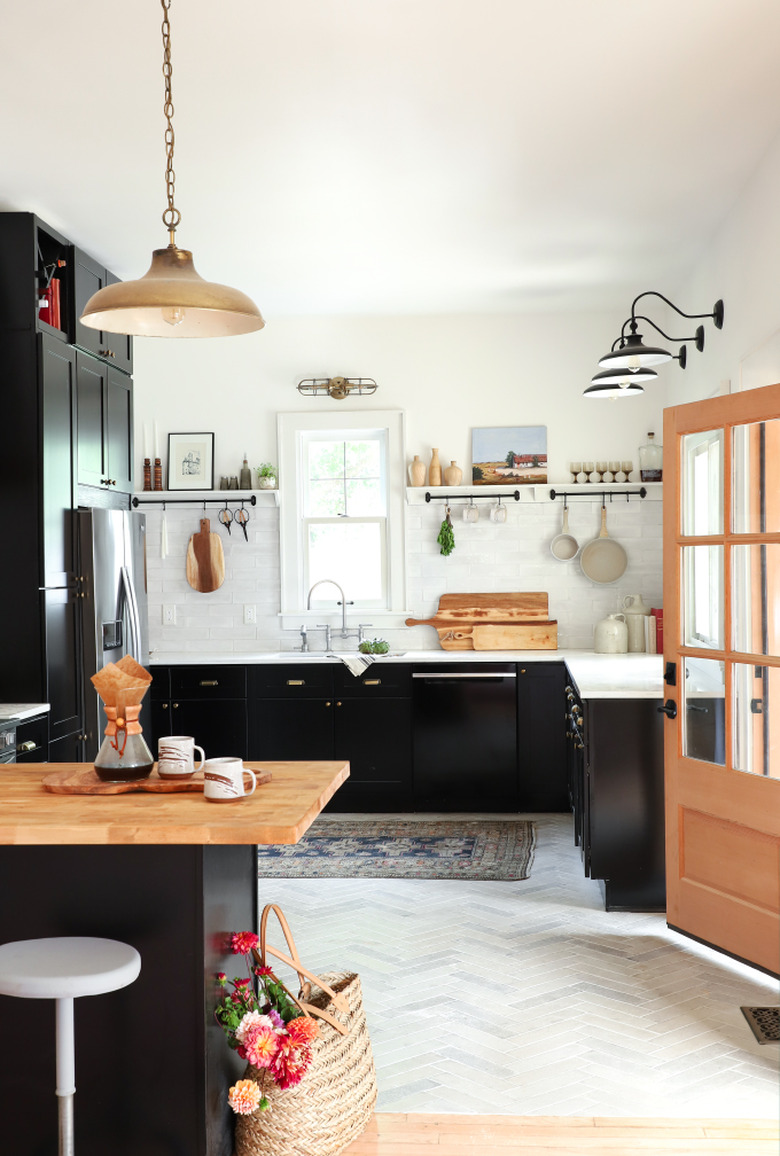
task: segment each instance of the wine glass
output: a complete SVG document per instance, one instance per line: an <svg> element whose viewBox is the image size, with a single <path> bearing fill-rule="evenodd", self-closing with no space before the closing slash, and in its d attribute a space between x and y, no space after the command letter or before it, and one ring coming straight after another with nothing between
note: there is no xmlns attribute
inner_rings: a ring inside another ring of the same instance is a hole
<svg viewBox="0 0 780 1156"><path fill-rule="evenodd" d="M594 467L594 463L591 461L583 461L582 466L583 470L587 476L588 481L592 482L598 480L593 476Z"/></svg>
<svg viewBox="0 0 780 1156"><path fill-rule="evenodd" d="M621 461L614 460L610 460L608 464L609 472L612 476L604 479L608 481L618 481L617 474L620 470Z"/></svg>
<svg viewBox="0 0 780 1156"><path fill-rule="evenodd" d="M577 482L579 473L582 471L582 461L574 461L570 463L570 471L572 475L572 479L575 484Z"/></svg>
<svg viewBox="0 0 780 1156"><path fill-rule="evenodd" d="M622 460L621 465L622 470L626 475L625 479L628 483L630 480L630 474L634 467L632 460Z"/></svg>

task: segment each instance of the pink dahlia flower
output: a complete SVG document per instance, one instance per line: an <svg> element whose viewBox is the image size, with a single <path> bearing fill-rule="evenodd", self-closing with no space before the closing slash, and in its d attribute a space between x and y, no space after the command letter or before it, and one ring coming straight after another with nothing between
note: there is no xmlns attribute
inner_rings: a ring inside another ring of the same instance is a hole
<svg viewBox="0 0 780 1156"><path fill-rule="evenodd" d="M257 947L259 942L259 937L254 932L246 931L242 931L231 936L231 949L234 954L248 955L252 949Z"/></svg>
<svg viewBox="0 0 780 1156"><path fill-rule="evenodd" d="M239 1043L244 1043L246 1036L250 1029L257 1027L261 1027L273 1029L274 1025L269 1016L253 1011L245 1014L236 1029L234 1034Z"/></svg>
<svg viewBox="0 0 780 1156"><path fill-rule="evenodd" d="M248 1062L254 1067L260 1069L270 1067L279 1047L279 1037L273 1029L262 1025L255 1025L248 1030L243 1041L243 1045Z"/></svg>

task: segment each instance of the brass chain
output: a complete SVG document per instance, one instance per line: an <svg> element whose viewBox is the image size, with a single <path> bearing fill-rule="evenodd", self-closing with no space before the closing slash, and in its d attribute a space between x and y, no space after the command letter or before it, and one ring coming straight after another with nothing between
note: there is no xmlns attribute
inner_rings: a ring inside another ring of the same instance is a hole
<svg viewBox="0 0 780 1156"><path fill-rule="evenodd" d="M163 64L162 68L165 84L165 96L163 109L167 124L165 132L166 160L166 170L165 177L168 206L162 215L162 219L170 235L170 245L174 244L175 231L181 219L181 214L174 206L175 176L173 164L175 136L172 121L174 110L172 98L172 73L170 24L168 16L171 0L160 0L163 11L162 31L163 49Z"/></svg>

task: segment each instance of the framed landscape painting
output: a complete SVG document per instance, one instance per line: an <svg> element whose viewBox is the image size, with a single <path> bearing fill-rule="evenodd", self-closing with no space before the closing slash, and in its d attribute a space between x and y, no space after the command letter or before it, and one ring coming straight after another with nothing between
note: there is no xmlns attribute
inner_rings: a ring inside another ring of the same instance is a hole
<svg viewBox="0 0 780 1156"><path fill-rule="evenodd" d="M477 485L509 485L547 483L547 431L545 426L521 426L517 427L495 427L473 428L472 433L472 484Z"/></svg>
<svg viewBox="0 0 780 1156"><path fill-rule="evenodd" d="M212 490L214 477L214 433L169 433L168 438L168 490Z"/></svg>

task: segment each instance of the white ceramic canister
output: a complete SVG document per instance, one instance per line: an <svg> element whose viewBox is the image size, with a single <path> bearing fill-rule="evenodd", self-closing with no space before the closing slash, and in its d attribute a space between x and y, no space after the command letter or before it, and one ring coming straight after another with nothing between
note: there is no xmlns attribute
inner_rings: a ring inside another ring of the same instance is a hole
<svg viewBox="0 0 780 1156"><path fill-rule="evenodd" d="M633 594L624 596L623 603L623 613L625 614L628 631L628 653L645 653L645 627L644 618L651 614L651 608L644 603L640 594Z"/></svg>
<svg viewBox="0 0 780 1156"><path fill-rule="evenodd" d="M597 624L594 630L594 648L597 653L604 653L621 654L627 652L628 640L628 634L625 616L621 613L613 613Z"/></svg>

